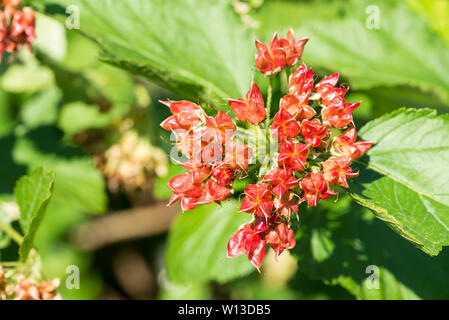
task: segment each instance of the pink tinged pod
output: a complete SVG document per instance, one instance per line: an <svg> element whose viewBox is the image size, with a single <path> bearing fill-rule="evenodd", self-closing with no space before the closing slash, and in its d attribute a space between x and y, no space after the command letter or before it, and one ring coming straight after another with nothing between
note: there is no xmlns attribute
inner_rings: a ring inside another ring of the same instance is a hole
<svg viewBox="0 0 449 320"><path fill-rule="evenodd" d="M336 194L330 189L329 185L322 173L316 172L312 172L309 177L303 179L300 184L301 188L303 191L303 195L305 199L310 206L316 207L318 200L323 199L329 198L331 196Z"/></svg>
<svg viewBox="0 0 449 320"><path fill-rule="evenodd" d="M280 167L272 170L265 176L263 180L270 183L273 187L272 191L274 195L278 198L283 198L284 194L289 190L293 189L298 185L298 181L293 175L293 170L289 167Z"/></svg>
<svg viewBox="0 0 449 320"><path fill-rule="evenodd" d="M353 104L345 103L343 97L338 97L334 99L329 107L324 108L322 112L322 118L324 123L327 123L336 128L340 129L345 127L350 124L353 120L352 116L352 112L361 104L358 102Z"/></svg>
<svg viewBox="0 0 449 320"><path fill-rule="evenodd" d="M169 181L168 185L170 189L174 192L168 204L168 206L172 205L175 201L180 201L182 210L185 211L194 209L197 205L198 197L200 197L203 191L202 186L198 184L193 183L193 178L191 174L182 174L174 177Z"/></svg>
<svg viewBox="0 0 449 320"><path fill-rule="evenodd" d="M233 235L228 242L227 249L227 254L229 258L237 257L243 253L245 253L252 264L258 269L259 269L262 263L265 254L266 248L266 244L265 240L261 238L259 234L254 230L252 224L246 224Z"/></svg>
<svg viewBox="0 0 449 320"><path fill-rule="evenodd" d="M285 249L292 249L296 244L294 236L293 230L289 228L286 224L280 223L274 228L268 231L265 237L266 242L272 247L276 254L276 260L279 256Z"/></svg>
<svg viewBox="0 0 449 320"><path fill-rule="evenodd" d="M303 49L309 38L307 37L301 39L296 42L294 37L293 30L290 28L287 34L287 38L281 38L279 41L280 45L284 51L287 65L291 66L297 63L302 57Z"/></svg>
<svg viewBox="0 0 449 320"><path fill-rule="evenodd" d="M247 186L244 193L245 195L240 210L242 212L251 213L255 213L259 216L268 219L271 215L271 213L273 206L271 187L270 185L263 183L255 185L253 184Z"/></svg>
<svg viewBox="0 0 449 320"><path fill-rule="evenodd" d="M333 153L343 157L349 157L353 160L360 158L364 154L371 148L372 144L371 142L361 141L355 142L357 133L355 128L351 126L345 133L334 138L331 149Z"/></svg>
<svg viewBox="0 0 449 320"><path fill-rule="evenodd" d="M313 69L307 69L306 64L302 63L289 78L289 93L295 95L304 104L308 104L308 99L313 89L314 81Z"/></svg>
<svg viewBox="0 0 449 320"><path fill-rule="evenodd" d="M326 181L333 185L348 188L347 180L358 176L358 172L353 172L349 166L351 163L351 157L332 157L322 163L324 174Z"/></svg>
<svg viewBox="0 0 449 320"><path fill-rule="evenodd" d="M316 114L315 110L311 107L307 105L308 101L308 95L306 99L301 101L298 97L292 94L288 94L283 97L280 102L280 109L285 110L291 114L298 122L305 119L311 119Z"/></svg>
<svg viewBox="0 0 449 320"><path fill-rule="evenodd" d="M162 128L167 130L172 131L182 128L188 130L193 126L198 124L202 122L201 116L202 112L201 107L191 102L186 100L178 101L163 101L159 100L160 103L166 105L170 110L173 115L168 118L161 123Z"/></svg>
<svg viewBox="0 0 449 320"><path fill-rule="evenodd" d="M257 49L256 58L256 66L258 70L266 76L270 76L275 74L281 71L285 67L286 63L286 55L284 50L281 46L281 44L277 37L277 32L273 36L273 37L268 46L258 40L254 41Z"/></svg>
<svg viewBox="0 0 449 320"><path fill-rule="evenodd" d="M328 132L327 128L324 124L323 126L318 119L315 119L311 121L303 121L301 124L301 134L303 137L305 142L313 147L318 147L321 143L321 139L325 138L327 136Z"/></svg>
<svg viewBox="0 0 449 320"><path fill-rule="evenodd" d="M224 112L220 110L214 118L206 116L205 120L207 128L204 134L204 139L211 141L216 141L221 144L224 144L227 138L231 138L234 134L236 128L236 124L229 115Z"/></svg>
<svg viewBox="0 0 449 320"><path fill-rule="evenodd" d="M265 120L266 116L267 116L263 98L257 83L253 81L251 85L250 89L246 95L246 99L228 99L228 103L235 115L238 120L248 122L254 125L258 124Z"/></svg>
<svg viewBox="0 0 449 320"><path fill-rule="evenodd" d="M289 167L294 170L299 171L304 171L307 158L309 154L309 146L301 143L296 143L288 140L284 142L282 142L279 146L278 166L283 167Z"/></svg>
<svg viewBox="0 0 449 320"><path fill-rule="evenodd" d="M289 220L292 212L293 212L298 215L298 203L296 199L295 198L295 193L292 191L288 191L284 193L282 197L276 197L274 200L274 205L275 209L278 214L288 218Z"/></svg>
<svg viewBox="0 0 449 320"><path fill-rule="evenodd" d="M281 109L281 110L277 112L273 119L273 122L271 126L271 132L272 136L276 138L279 141L284 141L288 138L293 138L300 134L300 127L298 123L294 117L290 113L285 110Z"/></svg>
<svg viewBox="0 0 449 320"><path fill-rule="evenodd" d="M213 168L211 175L217 182L221 184L221 185L228 186L232 185L233 181L235 178L235 172L231 169L222 165L221 163Z"/></svg>

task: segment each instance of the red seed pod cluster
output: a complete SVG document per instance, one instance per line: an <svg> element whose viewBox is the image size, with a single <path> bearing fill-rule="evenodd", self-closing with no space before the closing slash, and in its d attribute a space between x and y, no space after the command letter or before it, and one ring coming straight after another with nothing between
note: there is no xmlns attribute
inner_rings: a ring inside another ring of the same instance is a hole
<svg viewBox="0 0 449 320"><path fill-rule="evenodd" d="M33 10L29 7L17 8L20 6L21 0L2 0L0 4L0 59L4 52L14 53L18 51L22 46L26 46L31 52L31 43L35 38L35 15Z"/></svg>
<svg viewBox="0 0 449 320"><path fill-rule="evenodd" d="M239 174L246 172L251 154L249 147L234 140L236 125L230 116L223 111L219 111L215 117L208 116L200 106L189 101L160 101L169 107L172 115L161 124L163 128L172 132L176 139L175 147L188 159L179 163L186 169L187 173L175 176L169 181L168 186L174 192L168 204L170 205L177 201L181 201L181 207L183 211L194 209L200 204L219 203L226 200L233 194L232 183ZM235 104L246 104L239 109L247 118L249 109L253 108L253 102L250 106L246 101ZM251 91L255 90L253 85L247 96L251 96ZM259 95L261 91L257 88Z"/></svg>
<svg viewBox="0 0 449 320"><path fill-rule="evenodd" d="M240 211L253 215L252 221L240 227L228 242L228 258L245 254L253 265L259 270L269 243L277 256L285 250L295 247L294 233L290 225L292 216L298 217L298 206L302 201L315 208L319 199L325 199L337 194L331 187L348 187L348 180L359 175L350 168L352 161L362 156L371 147L371 143L363 141L356 142L356 132L351 113L359 104L346 103L345 98L348 89L337 86L339 76L336 72L315 84L313 71L302 62L289 77L288 91L280 100L278 110L271 121L267 119L265 130L279 143L275 163L267 173L245 187ZM183 210L189 210L202 203L222 202L232 195L232 182L241 173L246 171L249 157L239 155L249 155L249 148L230 140L226 144L225 152L216 162L208 163L203 156L192 163L192 157L210 152L210 146L216 144L222 146L224 140L222 128L236 130L236 125L226 113L220 111L215 118L208 117L199 106L187 101L165 102L174 114L161 124L166 130L184 129L184 134L179 136L175 145L190 159L182 165L190 172L174 177L168 184L174 192L170 204L180 199ZM296 42L290 29L287 39L278 39L276 33L268 46L257 40L256 66L264 75L272 77L285 67L295 65L301 57L307 37ZM263 97L256 83L252 82L250 90L244 99L228 99L229 105L238 120L246 122L250 125L259 125L270 115L265 108ZM207 143L191 136L200 131L199 136L211 138ZM196 152L186 152L186 146L197 146ZM176 103L184 107L174 107Z"/></svg>
<svg viewBox="0 0 449 320"><path fill-rule="evenodd" d="M295 41L292 28L287 33L287 38L278 39L277 33L275 33L268 46L256 39L256 46L257 50L256 59L256 67L266 76L270 76L280 72L285 66L292 66L296 64L302 56L303 49L309 38L303 38L297 41Z"/></svg>

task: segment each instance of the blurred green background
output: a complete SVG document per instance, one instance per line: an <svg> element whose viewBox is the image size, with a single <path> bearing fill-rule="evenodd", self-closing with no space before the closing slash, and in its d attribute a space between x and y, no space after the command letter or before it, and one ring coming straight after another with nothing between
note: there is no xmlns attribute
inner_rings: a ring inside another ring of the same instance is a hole
<svg viewBox="0 0 449 320"><path fill-rule="evenodd" d="M156 1L150 0L104 1L108 10L101 12L81 1L81 32L65 28L64 8L70 1L28 1L38 12L34 53L21 50L17 57L5 56L0 67L0 212L11 214L12 193L16 180L37 164L56 171L54 195L36 239L46 278L61 278L61 295L66 299L388 299L449 298L449 259L447 250L432 259L400 237L366 210L344 197L336 204L331 200L314 209L301 205L301 225L294 254L284 253L277 263L270 251L259 275L244 257L226 264L226 241L240 223L249 219L243 214L236 219L226 218L238 209L235 201L222 207L205 207L179 219L177 207L165 208L170 193L166 185L170 177L183 170L168 161L170 136L158 126L169 113L157 100L188 98L206 104L208 100L225 109L224 103L216 102L217 96L240 98L254 73L254 37L268 42L275 30L283 36L291 26L297 38L311 36L302 60L321 76L340 71L343 82L351 88L348 100L364 102L354 113L357 126L400 107L431 107L444 114L449 112L449 0L371 1L316 1L260 0L236 1ZM369 290L365 285L368 265L378 265L383 279L380 290ZM66 268L72 265L80 267L81 289L66 289ZM17 248L0 236L1 260L15 260ZM149 16L129 9L146 2L151 8ZM178 37L185 47L169 46L165 38ZM207 86L210 78L220 79L221 87ZM243 87L232 86L233 73L238 74L236 82ZM255 74L262 87L266 86L265 79ZM167 11L179 18L167 19ZM212 210L222 213L211 217Z"/></svg>

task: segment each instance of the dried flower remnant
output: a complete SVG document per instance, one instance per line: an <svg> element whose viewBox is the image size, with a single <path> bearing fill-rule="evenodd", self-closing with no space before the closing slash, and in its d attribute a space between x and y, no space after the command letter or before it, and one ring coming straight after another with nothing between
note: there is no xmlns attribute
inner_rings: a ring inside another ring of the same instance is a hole
<svg viewBox="0 0 449 320"><path fill-rule="evenodd" d="M165 176L168 170L168 162L165 153L142 138L135 131L127 131L121 138L118 143L111 146L104 154L103 159L99 160L99 165L107 179L109 189L115 193L121 188L130 193L134 192L137 189L144 189L149 188L149 182L156 176Z"/></svg>

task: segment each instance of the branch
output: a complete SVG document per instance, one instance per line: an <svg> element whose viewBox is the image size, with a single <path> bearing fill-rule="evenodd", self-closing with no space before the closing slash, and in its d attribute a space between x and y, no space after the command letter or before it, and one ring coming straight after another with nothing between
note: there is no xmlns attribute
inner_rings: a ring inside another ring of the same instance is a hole
<svg viewBox="0 0 449 320"><path fill-rule="evenodd" d="M95 250L110 244L129 240L151 236L163 233L167 231L176 215L180 211L178 206L170 207L166 207L165 203L158 203L153 205L121 211L113 212L107 215L88 222L82 225L74 231L72 238L73 242L83 250Z"/></svg>

